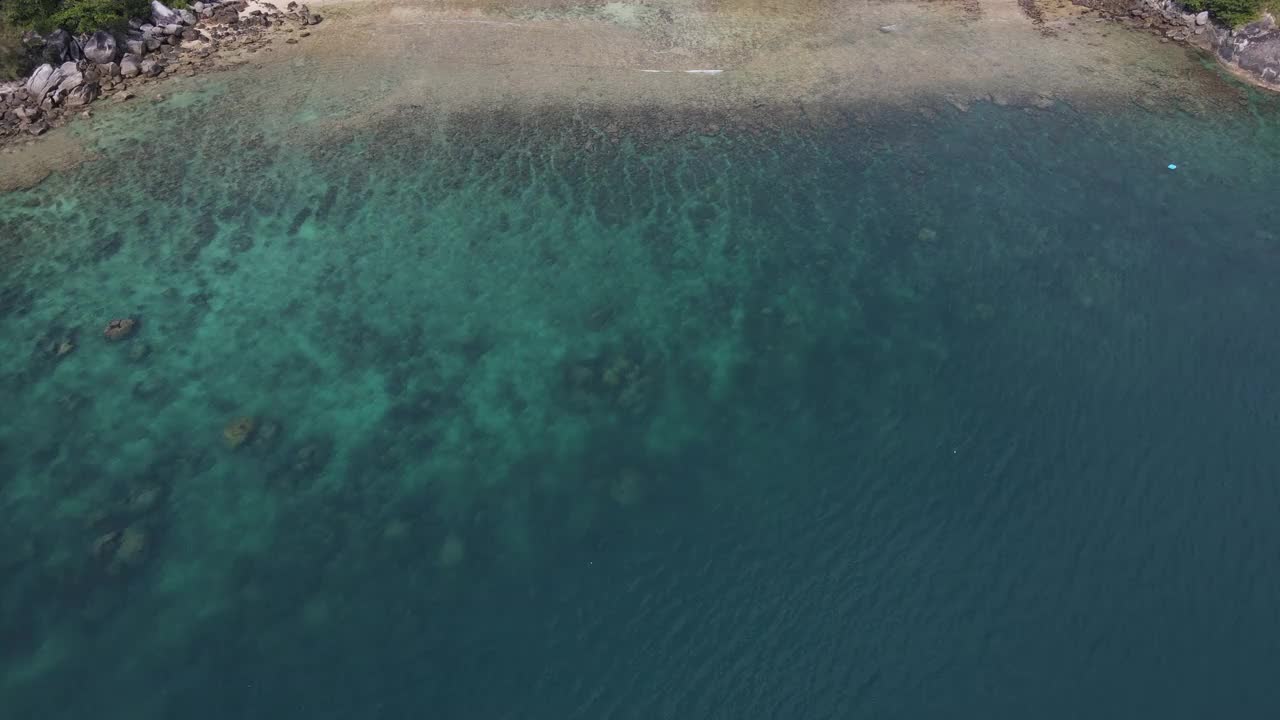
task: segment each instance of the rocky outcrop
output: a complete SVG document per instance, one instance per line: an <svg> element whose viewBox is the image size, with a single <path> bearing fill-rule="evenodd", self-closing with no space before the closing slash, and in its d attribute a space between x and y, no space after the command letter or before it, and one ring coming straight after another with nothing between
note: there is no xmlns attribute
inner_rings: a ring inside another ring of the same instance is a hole
<svg viewBox="0 0 1280 720"><path fill-rule="evenodd" d="M84 57L89 62L96 64L107 64L119 60L119 50L115 37L110 33L103 31L97 31L84 43L83 48Z"/></svg>
<svg viewBox="0 0 1280 720"><path fill-rule="evenodd" d="M62 125L74 115L90 116L80 110L106 94L120 101L135 97L137 85L168 74L192 75L210 64L205 60L222 49L240 49L255 52L271 42L270 32L278 29L292 41L311 34L306 28L322 21L305 6L290 2L285 12L270 4L237 0L193 2L189 9L174 10L158 1L152 2L148 17L131 20L120 33L101 31L77 38L61 29L42 37L32 32L24 37L24 49L30 59L42 61L24 82L0 84L0 144L25 139Z"/></svg>
<svg viewBox="0 0 1280 720"><path fill-rule="evenodd" d="M1158 34L1166 41L1180 42L1201 48L1238 76L1262 87L1280 91L1280 31L1273 16L1267 14L1257 21L1238 28L1231 28L1218 24L1204 11L1193 13L1174 0L1074 0L1079 4L1092 8L1132 26Z"/></svg>
<svg viewBox="0 0 1280 720"><path fill-rule="evenodd" d="M1267 15L1261 20L1224 34L1217 39L1216 50L1218 58L1223 62L1237 67L1273 89L1280 89L1280 29L1271 15Z"/></svg>

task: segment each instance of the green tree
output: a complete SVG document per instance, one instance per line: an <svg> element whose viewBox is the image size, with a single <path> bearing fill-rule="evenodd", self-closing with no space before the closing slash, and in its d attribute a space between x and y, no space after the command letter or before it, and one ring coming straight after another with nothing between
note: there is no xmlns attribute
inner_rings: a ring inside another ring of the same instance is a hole
<svg viewBox="0 0 1280 720"><path fill-rule="evenodd" d="M1196 12L1207 10L1217 20L1233 27L1245 24L1257 19L1262 11L1263 0L1183 0L1184 6L1189 10Z"/></svg>
<svg viewBox="0 0 1280 720"><path fill-rule="evenodd" d="M0 0L4 18L13 28L30 28L42 32L46 32L54 27L52 19L62 5L61 0Z"/></svg>
<svg viewBox="0 0 1280 720"><path fill-rule="evenodd" d="M45 33L59 26L74 33L90 32L101 29L113 29L123 27L131 17L145 17L149 12L149 0L0 0L0 13L15 28L29 28Z"/></svg>

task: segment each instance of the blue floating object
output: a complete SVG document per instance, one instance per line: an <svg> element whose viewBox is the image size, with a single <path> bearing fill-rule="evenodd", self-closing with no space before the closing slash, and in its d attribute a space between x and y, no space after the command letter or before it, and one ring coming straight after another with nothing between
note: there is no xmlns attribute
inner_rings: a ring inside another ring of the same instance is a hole
<svg viewBox="0 0 1280 720"><path fill-rule="evenodd" d="M1177 169L1177 165L1175 164L1170 164L1167 166L1169 170L1175 170Z"/></svg>

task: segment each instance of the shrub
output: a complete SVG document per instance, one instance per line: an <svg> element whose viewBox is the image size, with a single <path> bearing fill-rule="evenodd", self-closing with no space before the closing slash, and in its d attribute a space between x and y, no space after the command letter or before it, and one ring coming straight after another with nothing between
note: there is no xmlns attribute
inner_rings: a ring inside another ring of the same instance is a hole
<svg viewBox="0 0 1280 720"><path fill-rule="evenodd" d="M1245 24L1258 18L1263 8L1264 0L1183 0L1183 4L1188 10L1196 12L1208 10L1215 19L1233 27Z"/></svg>
<svg viewBox="0 0 1280 720"><path fill-rule="evenodd" d="M91 32L96 30L122 27L130 17L145 17L149 12L149 0L2 0L6 20L17 28L31 28L43 33L60 26L73 33Z"/></svg>
<svg viewBox="0 0 1280 720"><path fill-rule="evenodd" d="M52 16L52 23L74 33L84 33L106 28L110 29L123 27L131 17L143 15L149 4L144 0L63 0L61 9Z"/></svg>

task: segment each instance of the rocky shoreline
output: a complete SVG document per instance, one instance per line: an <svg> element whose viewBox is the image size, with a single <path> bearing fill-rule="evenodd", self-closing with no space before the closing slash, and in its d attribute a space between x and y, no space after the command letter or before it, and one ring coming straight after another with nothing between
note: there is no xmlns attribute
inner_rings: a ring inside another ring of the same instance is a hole
<svg viewBox="0 0 1280 720"><path fill-rule="evenodd" d="M1208 52L1232 74L1258 87L1280 91L1280 30L1273 15L1267 14L1257 21L1238 28L1231 28L1215 23L1206 12L1193 13L1174 0L1073 0L1082 5L1129 26L1159 35L1164 42L1181 42Z"/></svg>
<svg viewBox="0 0 1280 720"><path fill-rule="evenodd" d="M78 37L60 29L45 37L28 37L28 48L44 60L26 80L0 84L0 146L30 140L79 116L88 116L90 104L107 97L119 102L131 99L148 82L167 76L190 76L213 67L212 59L229 51L246 50L252 52L272 42L276 33L288 34L287 44L310 34L308 28L323 20L306 6L290 1L284 10L270 3L242 0L195 2L188 8L174 10L154 0L149 18L131 20L127 32L100 31Z"/></svg>

